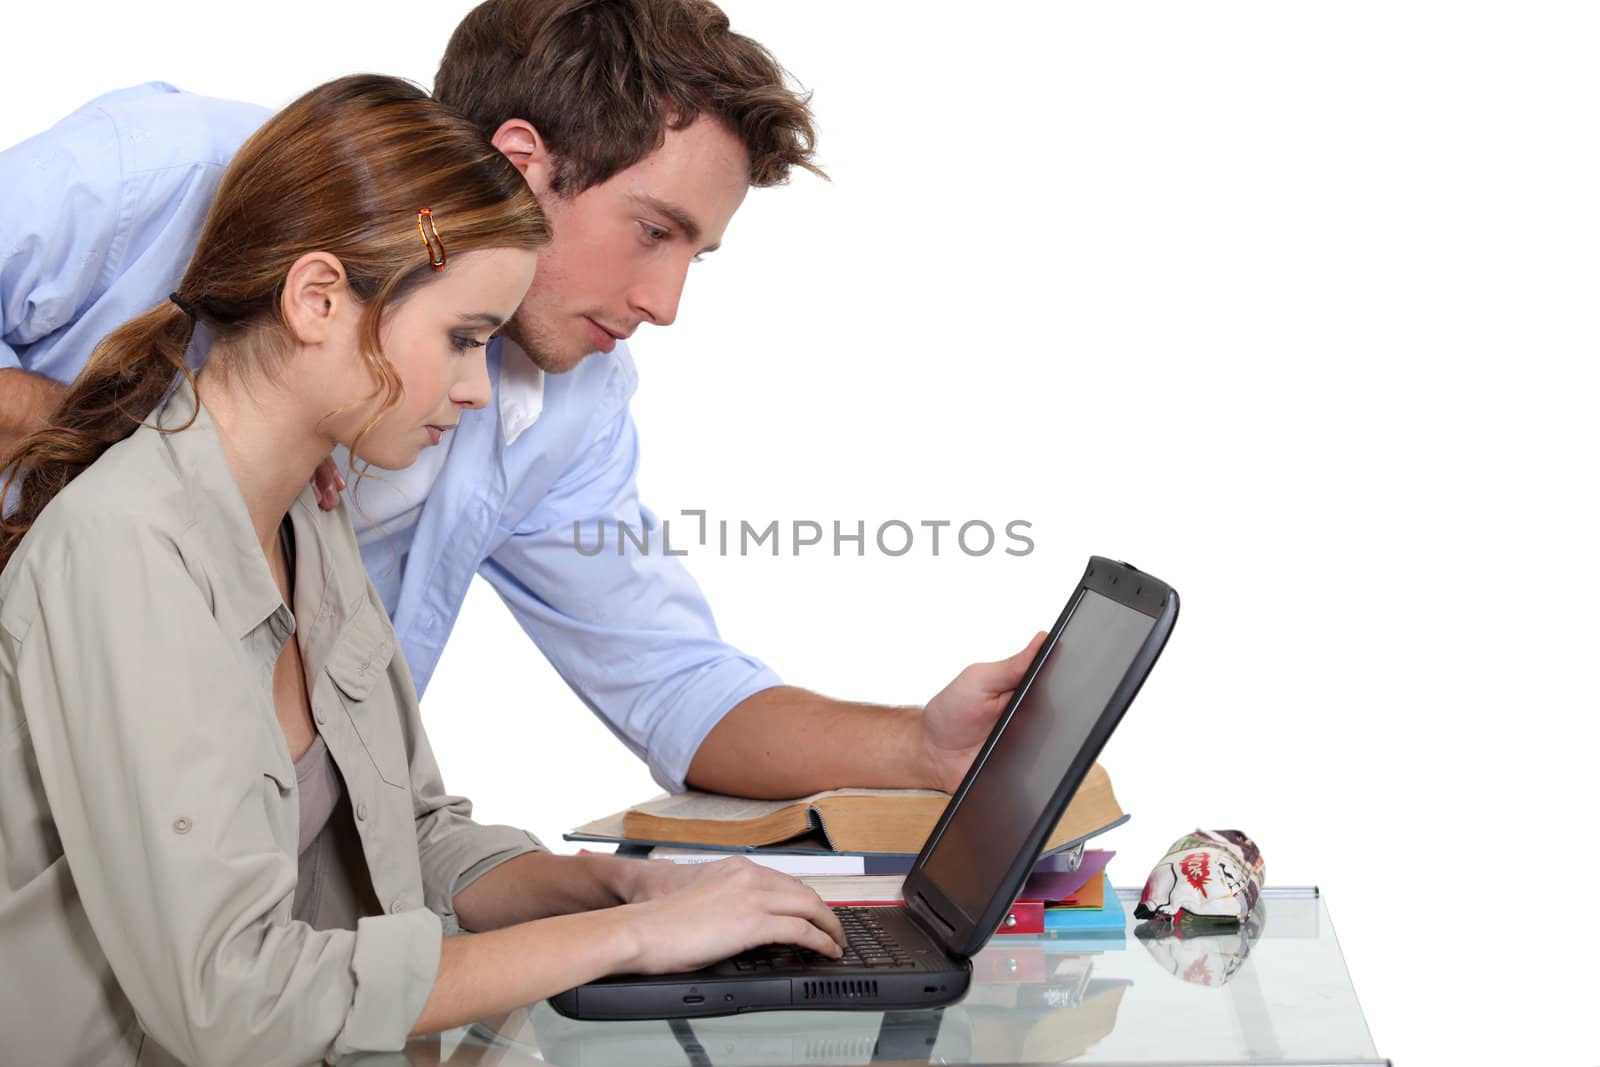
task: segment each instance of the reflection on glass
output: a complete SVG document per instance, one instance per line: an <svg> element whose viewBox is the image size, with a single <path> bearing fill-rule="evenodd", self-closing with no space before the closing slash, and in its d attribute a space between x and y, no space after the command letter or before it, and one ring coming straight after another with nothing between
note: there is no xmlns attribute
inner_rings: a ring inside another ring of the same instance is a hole
<svg viewBox="0 0 1600 1067"><path fill-rule="evenodd" d="M1029 944L990 946L975 961L975 983L959 1006L971 1022L974 1062L1064 1062L1085 1055L1114 1030L1123 996L1133 983L1124 979L1095 979L1092 956L1059 953L1050 940Z"/></svg>
<svg viewBox="0 0 1600 1067"><path fill-rule="evenodd" d="M1266 923L1266 908L1259 904L1243 923L1218 923L1186 915L1176 923L1163 916L1140 923L1134 930L1137 939L1163 968L1183 981L1202 986L1219 987L1227 983L1244 965L1254 944L1260 939Z"/></svg>
<svg viewBox="0 0 1600 1067"><path fill-rule="evenodd" d="M995 938L973 961L973 982L967 997L942 1012L779 1012L693 1020L677 1034L668 1022L580 1022L559 1016L544 1003L410 1046L404 1056L359 1061L374 1067L405 1062L430 1067L517 1067L539 1063L574 1067L669 1067L870 1063L874 1061L997 1064L1087 1061L1158 1067L1197 1062L1274 1065L1314 1063L1380 1064L1323 902L1315 889L1266 888L1256 921L1222 936L1192 937L1187 930L1161 932L1129 920L1128 938L1089 943L1050 936ZM1130 907L1138 892L1124 889L1119 900Z"/></svg>

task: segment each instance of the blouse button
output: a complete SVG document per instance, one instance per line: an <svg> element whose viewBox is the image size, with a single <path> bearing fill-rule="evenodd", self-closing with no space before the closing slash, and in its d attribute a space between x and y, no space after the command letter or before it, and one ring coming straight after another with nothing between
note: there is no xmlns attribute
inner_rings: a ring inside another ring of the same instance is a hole
<svg viewBox="0 0 1600 1067"><path fill-rule="evenodd" d="M357 804L356 813L357 821L365 821L367 817L367 806L363 801Z"/></svg>
<svg viewBox="0 0 1600 1067"><path fill-rule="evenodd" d="M186 834L191 830L192 826L190 819L186 817L178 817L173 824L173 830L179 834Z"/></svg>
<svg viewBox="0 0 1600 1067"><path fill-rule="evenodd" d="M404 904L402 900L397 899L392 902L390 909L392 914L400 914L404 909Z"/></svg>

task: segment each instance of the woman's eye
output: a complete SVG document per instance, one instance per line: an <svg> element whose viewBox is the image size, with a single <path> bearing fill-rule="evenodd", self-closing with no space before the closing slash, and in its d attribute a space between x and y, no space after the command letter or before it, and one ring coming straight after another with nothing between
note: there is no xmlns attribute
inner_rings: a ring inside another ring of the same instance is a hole
<svg viewBox="0 0 1600 1067"><path fill-rule="evenodd" d="M458 351L464 352L470 349L484 347L485 342L469 336L456 335L452 337L452 345Z"/></svg>

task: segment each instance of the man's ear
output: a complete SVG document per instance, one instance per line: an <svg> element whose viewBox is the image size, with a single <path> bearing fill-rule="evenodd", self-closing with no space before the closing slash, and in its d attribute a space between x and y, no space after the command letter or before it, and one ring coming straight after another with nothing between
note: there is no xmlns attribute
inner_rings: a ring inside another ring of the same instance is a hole
<svg viewBox="0 0 1600 1067"><path fill-rule="evenodd" d="M286 278L281 304L284 319L298 342L308 346L325 342L333 331L336 322L355 301L349 288L345 271L338 258L326 252L312 252L302 256L291 267Z"/></svg>
<svg viewBox="0 0 1600 1067"><path fill-rule="evenodd" d="M510 119L501 125L491 139L495 147L511 161L524 176L535 195L541 197L549 191L554 169L554 160L545 141L533 125L523 119Z"/></svg>

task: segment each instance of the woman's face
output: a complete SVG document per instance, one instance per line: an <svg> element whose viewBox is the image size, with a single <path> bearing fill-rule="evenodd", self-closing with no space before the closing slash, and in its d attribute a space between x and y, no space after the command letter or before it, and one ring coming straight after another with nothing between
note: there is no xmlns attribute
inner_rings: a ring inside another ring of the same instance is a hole
<svg viewBox="0 0 1600 1067"><path fill-rule="evenodd" d="M400 400L360 439L357 457L378 467L393 470L411 466L425 448L436 446L454 427L464 409L485 407L492 396L484 348L490 338L513 314L533 281L537 257L533 251L509 248L481 250L450 256L445 269L416 288L403 302L388 309L380 333L383 353L395 370L404 392ZM381 406L376 398L339 414L333 434L348 447ZM356 397L367 396L374 384L367 362L353 351L350 365L361 384L352 379Z"/></svg>

